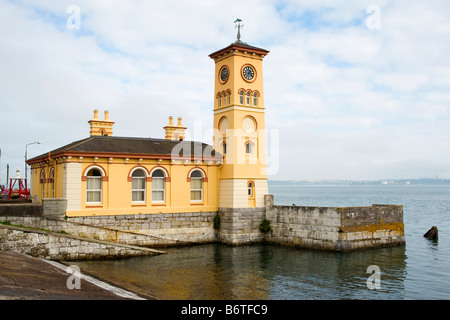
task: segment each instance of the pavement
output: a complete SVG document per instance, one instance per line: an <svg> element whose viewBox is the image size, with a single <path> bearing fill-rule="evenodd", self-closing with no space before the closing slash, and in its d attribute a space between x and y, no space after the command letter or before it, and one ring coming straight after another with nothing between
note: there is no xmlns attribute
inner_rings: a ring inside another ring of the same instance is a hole
<svg viewBox="0 0 450 320"><path fill-rule="evenodd" d="M121 288L109 284L104 281L83 275L79 280L79 289L75 288L69 289L67 283L72 274L67 272L67 267L58 263L51 264L43 260L22 254L0 251L0 300L125 300L147 299L147 297L138 296ZM73 277L71 284L76 284Z"/></svg>

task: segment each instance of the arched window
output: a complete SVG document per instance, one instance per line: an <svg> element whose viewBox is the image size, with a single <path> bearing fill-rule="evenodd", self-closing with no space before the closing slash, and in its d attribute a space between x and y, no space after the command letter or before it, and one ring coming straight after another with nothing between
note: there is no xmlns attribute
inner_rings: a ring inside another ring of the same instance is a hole
<svg viewBox="0 0 450 320"><path fill-rule="evenodd" d="M40 175L40 181L42 185L42 199L46 198L45 197L45 171L46 170L42 169Z"/></svg>
<svg viewBox="0 0 450 320"><path fill-rule="evenodd" d="M218 94L218 106L221 107L221 100L222 102L221 96L222 95Z"/></svg>
<svg viewBox="0 0 450 320"><path fill-rule="evenodd" d="M55 179L54 168L52 168L50 172L49 178L51 185L51 197L54 198L55 196Z"/></svg>
<svg viewBox="0 0 450 320"><path fill-rule="evenodd" d="M203 176L200 170L195 170L191 172L190 177L190 197L191 201L202 201L203 199Z"/></svg>
<svg viewBox="0 0 450 320"><path fill-rule="evenodd" d="M164 170L158 169L152 172L152 202L164 202L165 200L165 175L163 171Z"/></svg>
<svg viewBox="0 0 450 320"><path fill-rule="evenodd" d="M240 104L244 104L244 90L241 90L240 93Z"/></svg>
<svg viewBox="0 0 450 320"><path fill-rule="evenodd" d="M252 142L248 141L245 146L246 146L246 154L251 154L252 152L253 146Z"/></svg>
<svg viewBox="0 0 450 320"><path fill-rule="evenodd" d="M223 142L223 154L224 156L227 152L227 143L225 142Z"/></svg>
<svg viewBox="0 0 450 320"><path fill-rule="evenodd" d="M227 95L228 94L224 93L223 98L223 106L226 106L227 105L226 101L226 97Z"/></svg>
<svg viewBox="0 0 450 320"><path fill-rule="evenodd" d="M231 92L228 92L228 105L232 104L231 103Z"/></svg>
<svg viewBox="0 0 450 320"><path fill-rule="evenodd" d="M254 92L253 97L253 105L256 106L258 105L258 96L257 92Z"/></svg>
<svg viewBox="0 0 450 320"><path fill-rule="evenodd" d="M135 170L134 170L131 176L132 176L132 202L145 202L146 184L146 175L143 169L137 169Z"/></svg>
<svg viewBox="0 0 450 320"><path fill-rule="evenodd" d="M254 196L254 186L253 182L249 181L247 186L248 188L248 197L251 198Z"/></svg>
<svg viewBox="0 0 450 320"><path fill-rule="evenodd" d="M101 203L102 201L102 174L100 170L96 168L93 168L88 171L87 175L86 184L86 202L91 203Z"/></svg>
<svg viewBox="0 0 450 320"><path fill-rule="evenodd" d="M246 104L249 105L250 105L251 95L250 91L248 91L247 94Z"/></svg>

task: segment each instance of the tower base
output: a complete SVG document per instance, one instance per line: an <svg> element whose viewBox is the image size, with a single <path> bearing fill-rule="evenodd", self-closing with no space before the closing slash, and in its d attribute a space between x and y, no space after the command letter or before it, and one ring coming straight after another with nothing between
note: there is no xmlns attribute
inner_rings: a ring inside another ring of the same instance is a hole
<svg viewBox="0 0 450 320"><path fill-rule="evenodd" d="M263 206L262 208L219 208L219 213L221 224L220 231L218 235L218 240L223 243L233 245L241 245L253 243L262 243L264 239L264 235L260 232L259 228L261 221L265 219L266 214L266 210Z"/></svg>

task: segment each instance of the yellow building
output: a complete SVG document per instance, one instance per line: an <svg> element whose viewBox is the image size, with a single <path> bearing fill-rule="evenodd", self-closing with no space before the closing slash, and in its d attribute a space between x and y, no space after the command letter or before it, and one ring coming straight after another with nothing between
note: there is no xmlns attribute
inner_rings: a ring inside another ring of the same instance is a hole
<svg viewBox="0 0 450 320"><path fill-rule="evenodd" d="M113 136L114 121L110 120L107 110L102 121L98 116L98 111L94 110L94 117L88 122L90 126L90 136L26 161L31 167L33 197L46 198L65 198L67 202L67 216L111 215L217 211L221 208L237 208L264 207L264 195L268 193L266 171L266 152L262 60L269 51L251 46L241 41L238 35L238 41L210 55L215 63L215 80L213 118L215 131L212 146L203 143L184 140L186 127L182 126L182 119L178 117L178 124L174 125L173 118L169 116L169 124L164 126L165 139L125 137Z"/></svg>

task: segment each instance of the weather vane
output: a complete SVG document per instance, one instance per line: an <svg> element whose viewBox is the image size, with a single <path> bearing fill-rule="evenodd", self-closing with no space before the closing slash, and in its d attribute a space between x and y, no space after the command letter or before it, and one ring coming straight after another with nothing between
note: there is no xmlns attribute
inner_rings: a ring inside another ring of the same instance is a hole
<svg viewBox="0 0 450 320"><path fill-rule="evenodd" d="M240 33L240 29L245 25L241 24L242 20L238 18L234 21L235 25L235 28L239 29L238 30L237 36L237 40L240 41L241 36Z"/></svg>

